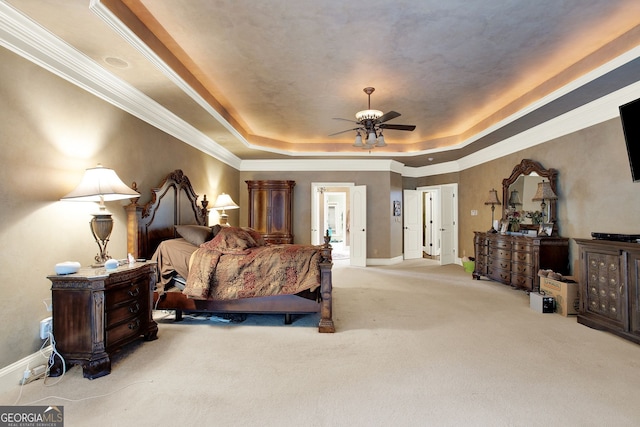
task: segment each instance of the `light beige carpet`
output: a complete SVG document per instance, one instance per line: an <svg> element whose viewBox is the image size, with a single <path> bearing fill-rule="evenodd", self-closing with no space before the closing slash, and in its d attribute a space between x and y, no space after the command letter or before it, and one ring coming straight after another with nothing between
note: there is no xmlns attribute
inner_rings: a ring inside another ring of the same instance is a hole
<svg viewBox="0 0 640 427"><path fill-rule="evenodd" d="M425 426L636 426L640 424L640 346L578 324L575 318L531 311L527 294L488 280L476 281L458 265L440 267L433 261L420 259L393 266L357 268L337 260L334 270L334 316L337 334L317 334L317 316L298 317L292 326L285 326L281 316L249 316L243 324L227 324L204 319L190 319L174 324L170 319L160 320L158 341L131 345L115 358L111 375L91 381L82 378L81 370L74 366L59 383L46 388L41 380L23 387L19 404L64 405L66 426ZM19 388L0 396L1 405L13 404L19 395Z"/></svg>

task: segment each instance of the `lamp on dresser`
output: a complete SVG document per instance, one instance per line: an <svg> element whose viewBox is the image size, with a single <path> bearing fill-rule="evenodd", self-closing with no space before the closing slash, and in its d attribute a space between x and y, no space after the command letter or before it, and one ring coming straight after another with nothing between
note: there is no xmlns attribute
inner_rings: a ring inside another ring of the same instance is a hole
<svg viewBox="0 0 640 427"><path fill-rule="evenodd" d="M511 208L516 209L518 205L522 205L522 203L520 200L519 194L518 190L513 189L511 192L509 200L509 203L508 203Z"/></svg>
<svg viewBox="0 0 640 427"><path fill-rule="evenodd" d="M493 190L490 190L490 194L488 200L483 204L487 205L491 205L492 220L491 223L492 224L491 229L487 232L490 233L497 233L497 230L495 230L494 225L494 219L495 205L499 205L501 204L499 200L497 195L497 191L495 189L491 189Z"/></svg>
<svg viewBox="0 0 640 427"><path fill-rule="evenodd" d="M64 201L86 201L99 202L99 212L92 214L93 218L90 222L90 227L95 240L99 247L99 253L95 256L96 266L104 265L105 262L111 258L107 252L107 246L113 227L113 220L110 213L106 209L104 202L119 200L141 196L138 192L130 188L122 182L113 169L106 168L99 164L94 168L87 169L80 183L76 188L61 199Z"/></svg>
<svg viewBox="0 0 640 427"><path fill-rule="evenodd" d="M559 199L551 187L550 182L544 180L538 184L537 191L531 201L541 201L541 210L543 217L547 215L547 205L545 200L555 200ZM538 235L542 236L546 236L547 234L544 230Z"/></svg>
<svg viewBox="0 0 640 427"><path fill-rule="evenodd" d="M228 216L225 211L233 209L239 209L239 207L232 199L228 194L222 192L217 198L214 204L213 209L221 211L220 215L220 219L219 223L224 226L228 226Z"/></svg>

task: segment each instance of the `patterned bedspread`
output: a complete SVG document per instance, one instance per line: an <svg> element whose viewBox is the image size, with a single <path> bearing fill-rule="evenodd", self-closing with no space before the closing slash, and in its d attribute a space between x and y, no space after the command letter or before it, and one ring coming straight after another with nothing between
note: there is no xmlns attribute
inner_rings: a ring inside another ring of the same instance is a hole
<svg viewBox="0 0 640 427"><path fill-rule="evenodd" d="M186 287L183 292L189 297L197 299L228 300L277 295L294 294L306 290L313 290L320 285L320 252L318 247L303 245L265 245L260 235L250 230L232 227L223 228L211 241L203 244L193 253Z"/></svg>

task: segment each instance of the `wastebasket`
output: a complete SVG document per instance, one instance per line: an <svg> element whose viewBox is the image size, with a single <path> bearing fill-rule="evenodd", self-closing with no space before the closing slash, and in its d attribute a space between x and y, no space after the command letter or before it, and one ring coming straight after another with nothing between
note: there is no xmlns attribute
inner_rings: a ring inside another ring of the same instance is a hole
<svg viewBox="0 0 640 427"><path fill-rule="evenodd" d="M475 269L475 262L473 261L467 261L463 262L463 267L466 273L473 273Z"/></svg>

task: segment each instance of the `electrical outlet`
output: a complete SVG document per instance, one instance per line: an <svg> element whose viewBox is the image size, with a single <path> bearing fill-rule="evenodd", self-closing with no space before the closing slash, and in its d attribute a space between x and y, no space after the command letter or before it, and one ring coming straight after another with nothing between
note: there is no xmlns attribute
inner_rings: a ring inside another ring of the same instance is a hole
<svg viewBox="0 0 640 427"><path fill-rule="evenodd" d="M40 339L46 339L48 338L50 333L52 333L52 317L48 317L40 321L39 335L40 334Z"/></svg>

